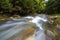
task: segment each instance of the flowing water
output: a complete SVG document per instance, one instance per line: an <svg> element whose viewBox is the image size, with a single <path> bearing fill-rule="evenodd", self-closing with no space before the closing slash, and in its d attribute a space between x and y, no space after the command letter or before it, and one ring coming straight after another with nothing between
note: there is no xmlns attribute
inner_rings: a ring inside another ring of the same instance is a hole
<svg viewBox="0 0 60 40"><path fill-rule="evenodd" d="M6 21L1 24L0 27L0 40L52 40L52 38L47 36L45 32L46 28L46 25L49 25L46 23L49 23L49 21L46 15L44 14L40 14L33 17L34 16L28 16L18 19L14 18L10 21ZM1 20L1 22L2 22L2 21ZM51 32L50 31L50 33L51 33Z"/></svg>

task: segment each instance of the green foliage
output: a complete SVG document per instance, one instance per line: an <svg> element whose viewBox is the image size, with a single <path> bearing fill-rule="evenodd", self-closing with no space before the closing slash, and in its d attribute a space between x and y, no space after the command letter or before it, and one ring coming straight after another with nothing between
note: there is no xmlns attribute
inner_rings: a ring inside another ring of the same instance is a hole
<svg viewBox="0 0 60 40"><path fill-rule="evenodd" d="M12 14L13 12L13 14L26 15L28 14L28 16L31 12L31 14L34 13L45 13L49 14L50 12L50 14L55 13L60 13L60 9L59 11L60 6L58 5L60 5L60 1L58 0L47 0L49 1L41 0L0 0L0 13L2 11L4 15L6 11L8 11L8 13ZM9 10L7 10L7 9L8 9Z"/></svg>
<svg viewBox="0 0 60 40"><path fill-rule="evenodd" d="M60 0L50 0L46 3L46 7L45 12L48 14L55 14L53 13L57 14L55 13L60 13L60 5L59 7L60 3Z"/></svg>
<svg viewBox="0 0 60 40"><path fill-rule="evenodd" d="M0 0L0 4L1 8L6 9L11 9L12 7L12 3L11 5L10 0Z"/></svg>

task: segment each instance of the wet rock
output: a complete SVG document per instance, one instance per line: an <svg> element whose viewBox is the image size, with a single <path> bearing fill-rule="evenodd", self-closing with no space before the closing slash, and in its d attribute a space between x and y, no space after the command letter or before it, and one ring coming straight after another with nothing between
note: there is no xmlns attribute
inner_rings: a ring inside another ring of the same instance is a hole
<svg viewBox="0 0 60 40"><path fill-rule="evenodd" d="M53 40L60 40L59 38L60 37L60 17L57 16L48 16L50 21L50 24L47 25L47 30L49 30L49 31L47 31L47 33L49 36L52 35ZM51 33L51 34L49 34L49 31L53 32ZM53 33L53 34L52 33Z"/></svg>

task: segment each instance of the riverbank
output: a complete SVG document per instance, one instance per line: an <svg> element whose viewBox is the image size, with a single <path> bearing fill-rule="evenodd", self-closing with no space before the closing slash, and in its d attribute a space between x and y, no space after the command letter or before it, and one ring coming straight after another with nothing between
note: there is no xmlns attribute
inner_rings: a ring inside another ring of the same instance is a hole
<svg viewBox="0 0 60 40"><path fill-rule="evenodd" d="M23 16L15 15L11 16L5 15L6 16L0 15L0 20L4 20L7 19L7 20L11 18L17 18L17 19L22 17ZM60 14L49 15L47 14L49 18L59 18L60 16Z"/></svg>

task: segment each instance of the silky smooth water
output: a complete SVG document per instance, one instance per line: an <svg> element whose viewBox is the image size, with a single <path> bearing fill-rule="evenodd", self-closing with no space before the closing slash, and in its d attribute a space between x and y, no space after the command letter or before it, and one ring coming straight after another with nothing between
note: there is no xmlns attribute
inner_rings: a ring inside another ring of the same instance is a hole
<svg viewBox="0 0 60 40"><path fill-rule="evenodd" d="M35 29L35 31L33 31L33 34L35 34L35 36L34 37L27 37L26 40L53 40L51 38L48 37L47 39L47 35L45 34L45 31L46 29L45 29L45 25L47 25L46 23L49 22L47 16L45 14L40 14L33 17L33 16L27 16L20 19L16 19L16 18L14 18L12 19L13 21L7 21L7 22L5 22L5 24L0 25L0 40L25 40L25 39L23 39L24 38L24 36L27 36L28 34L24 33L24 31L27 31L27 30L29 27L37 27L38 29ZM19 33L19 35L18 36L19 38L16 37L14 38L14 35L17 35ZM26 34L26 35L23 34ZM21 34L21 33L23 33ZM11 38L12 37L12 39ZM26 20L27 20L27 21ZM31 30L32 30L32 29ZM28 30L29 31L29 30ZM29 35L30 35L30 34Z"/></svg>

